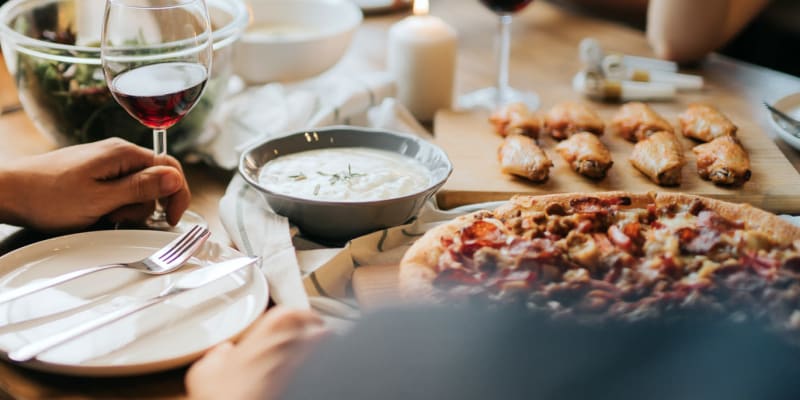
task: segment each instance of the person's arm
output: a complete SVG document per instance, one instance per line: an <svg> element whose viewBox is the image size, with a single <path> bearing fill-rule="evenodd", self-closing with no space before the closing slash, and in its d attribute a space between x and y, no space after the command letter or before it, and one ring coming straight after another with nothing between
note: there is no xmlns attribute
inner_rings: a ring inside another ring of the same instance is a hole
<svg viewBox="0 0 800 400"><path fill-rule="evenodd" d="M18 185L15 181L15 175L7 165L0 165L0 223L5 223L15 225L20 225L20 220L18 216L22 213L19 209L19 199L15 199L15 193Z"/></svg>
<svg viewBox="0 0 800 400"><path fill-rule="evenodd" d="M68 147L47 153L0 163L0 222L29 227L45 231L60 231L86 228L105 216L112 222L141 222L152 212L155 198L163 198L169 223L175 224L188 207L191 196L178 161L171 157L166 157L166 165L155 166L152 151L117 138L92 143Z"/></svg>
<svg viewBox="0 0 800 400"><path fill-rule="evenodd" d="M647 36L650 44L658 57L683 63L696 61L725 44L740 31L768 4L768 0L650 0L647 18Z"/></svg>

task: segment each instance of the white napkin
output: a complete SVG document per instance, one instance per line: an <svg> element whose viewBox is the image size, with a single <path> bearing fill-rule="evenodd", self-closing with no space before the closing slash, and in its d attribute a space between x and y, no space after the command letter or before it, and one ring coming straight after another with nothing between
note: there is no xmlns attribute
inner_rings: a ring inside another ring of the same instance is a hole
<svg viewBox="0 0 800 400"><path fill-rule="evenodd" d="M241 90L241 83L236 79L232 80L229 88L234 94L221 103L193 155L225 169L234 169L238 166L239 156L244 149L257 142L306 129L339 124L350 125L367 125L366 112L372 107L380 104L386 99L394 95L395 85L389 74L384 72L343 73L335 72L312 80L289 84L274 83ZM423 129L411 118L403 117L404 124L414 129ZM391 123L375 121L387 128L398 127Z"/></svg>

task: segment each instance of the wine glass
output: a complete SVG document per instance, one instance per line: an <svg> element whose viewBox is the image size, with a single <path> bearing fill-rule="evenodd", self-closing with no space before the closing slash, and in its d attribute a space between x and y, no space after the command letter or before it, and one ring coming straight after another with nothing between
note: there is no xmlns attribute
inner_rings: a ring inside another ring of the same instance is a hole
<svg viewBox="0 0 800 400"><path fill-rule="evenodd" d="M459 107L466 109L486 109L493 110L510 103L521 102L527 105L530 110L536 110L539 105L539 98L535 93L527 91L520 91L508 86L508 75L510 51L510 42L512 15L529 5L534 0L480 0L484 5L499 16L499 24L496 42L497 68L497 75L496 86L482 89L464 95L459 98Z"/></svg>
<svg viewBox="0 0 800 400"><path fill-rule="evenodd" d="M115 100L132 116L144 125L153 129L154 165L166 164L167 145L166 130L182 119L192 108L203 93L210 71L212 59L211 28L207 9L204 0L106 0L101 42L101 59L106 82ZM166 220L166 214L160 201L156 200L154 213L147 219L147 226L153 229L182 231L194 224L206 225L202 217L195 213L186 211L177 227L171 227Z"/></svg>

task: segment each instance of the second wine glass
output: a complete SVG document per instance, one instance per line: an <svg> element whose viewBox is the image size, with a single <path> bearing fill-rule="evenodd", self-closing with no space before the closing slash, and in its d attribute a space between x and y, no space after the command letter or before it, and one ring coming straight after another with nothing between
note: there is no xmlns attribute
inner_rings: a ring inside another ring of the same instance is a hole
<svg viewBox="0 0 800 400"><path fill-rule="evenodd" d="M464 95L459 98L459 107L466 109L486 109L493 110L510 103L521 102L527 105L530 110L536 110L539 105L539 99L535 92L517 90L509 86L509 70L510 48L512 15L528 6L534 0L480 0L485 6L496 13L499 18L499 23L496 42L497 64L496 86L482 89Z"/></svg>
<svg viewBox="0 0 800 400"><path fill-rule="evenodd" d="M132 116L144 125L153 129L154 165L166 164L167 144L167 130L184 117L193 107L204 91L211 70L212 58L211 28L205 0L107 0L103 23L101 43L101 59L107 85L116 101ZM167 222L165 212L161 201L156 200L155 211L147 222L148 228L180 231L182 226L189 226L199 223L205 226L205 221L195 213L185 212L178 227L171 227Z"/></svg>

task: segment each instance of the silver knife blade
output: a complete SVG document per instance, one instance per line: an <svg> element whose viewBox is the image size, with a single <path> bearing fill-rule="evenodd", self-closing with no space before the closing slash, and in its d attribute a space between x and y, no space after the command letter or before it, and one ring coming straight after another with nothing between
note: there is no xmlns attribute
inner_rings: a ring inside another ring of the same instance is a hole
<svg viewBox="0 0 800 400"><path fill-rule="evenodd" d="M244 267L254 263L260 258L257 257L240 257L195 270L181 277L176 283L174 288L181 290L191 290L205 285L235 272Z"/></svg>
<svg viewBox="0 0 800 400"><path fill-rule="evenodd" d="M135 313L155 305L173 296L189 290L195 289L233 273L259 260L259 257L241 257L198 269L185 275L158 295L148 299L139 301L109 313L43 339L23 346L9 353L8 358L13 361L20 362L29 361L43 352L70 341L78 337Z"/></svg>

